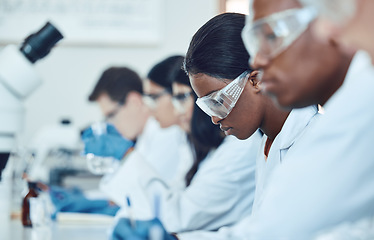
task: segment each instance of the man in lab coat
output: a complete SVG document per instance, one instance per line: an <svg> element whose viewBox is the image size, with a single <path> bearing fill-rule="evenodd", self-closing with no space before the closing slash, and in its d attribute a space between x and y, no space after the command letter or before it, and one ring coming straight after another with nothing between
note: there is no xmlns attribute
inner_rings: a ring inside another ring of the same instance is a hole
<svg viewBox="0 0 374 240"><path fill-rule="evenodd" d="M332 36L336 38L348 47L366 50L370 54L372 63L373 65L374 53L374 37L372 29L374 5L374 1L360 0L345 0L341 1L327 0L302 0L305 6L311 6L316 7L319 11L319 15L317 22L314 26L315 33L323 40L331 38ZM360 238L361 239L374 239L374 216L368 216L354 222L347 221L323 232L321 234L319 239L341 239L344 237L348 239Z"/></svg>
<svg viewBox="0 0 374 240"><path fill-rule="evenodd" d="M124 138L134 142L136 141L136 150L142 152L145 158L159 170L172 168L173 169L178 167L176 145L183 134L181 129L175 125L177 120L171 100L171 89L172 81L168 75L173 66L177 61L181 62L184 56L173 56L165 59L156 64L150 71L144 85L142 79L133 71L125 67L112 67L104 71L89 97L90 101L98 103L104 116L106 121L112 124ZM173 171L164 171L162 175L171 180ZM169 144L168 148L161 148Z"/></svg>
<svg viewBox="0 0 374 240"><path fill-rule="evenodd" d="M115 127L122 136L134 142L136 139L142 132L149 116L149 111L142 101L143 88L141 79L136 72L126 67L112 67L105 70L98 81L89 97L89 101L94 102L98 104L104 116L106 121L114 125Z"/></svg>
<svg viewBox="0 0 374 240"><path fill-rule="evenodd" d="M324 103L325 113L313 127L295 147L294 151L288 155L286 164L273 176L271 186L266 193L266 198L245 235L247 238L262 239L274 238L305 239L327 228L345 221L352 221L374 214L374 178L372 172L374 168L374 153L371 139L374 133L373 123L374 115L370 110L374 102L372 91L374 87L374 70L366 53L359 52L354 55L351 49L340 46L337 40L332 37L326 41L318 41L309 28L304 28L309 13L311 25L313 25L313 9L288 10L301 7L300 2L289 0L254 0L251 6L253 20L249 17L243 38L262 36L256 30L271 22L281 24L289 23L287 19L300 19L300 27L294 25L294 33L300 29L299 36L294 37L288 47L284 46L276 53L270 57L261 50L247 44L247 48L255 57L252 66L264 70L263 80L267 92L273 95L280 105L301 107L315 103ZM330 97L328 96L344 78L344 85ZM274 39L285 39L290 36L284 32Z"/></svg>
<svg viewBox="0 0 374 240"><path fill-rule="evenodd" d="M185 156L181 156L179 150L182 145L186 145L185 136L184 132L175 124L177 119L171 101L171 89L172 81L169 76L170 69L179 61L181 65L183 56L173 56L162 60L151 69L144 84L140 79L124 79L126 76L116 80L117 83L122 81L122 84L109 84L120 74L112 74L112 78L102 76L107 83L101 85L105 86L104 89L97 90L97 94L95 89L91 95L99 104L103 112L123 136L131 140L137 141L133 152L126 157L125 161L130 158L138 158L139 162L144 162L147 166L155 171L167 181L173 181L179 173L180 161ZM121 173L128 167L123 164L118 171L103 178L100 185L101 190L109 196L114 202L120 206L124 206L126 197L124 192L125 186L123 182L128 181L132 178ZM107 95L109 91L119 92L122 95L126 94L124 103L120 104ZM130 172L135 174L140 170L134 168ZM137 88L133 88L136 84Z"/></svg>

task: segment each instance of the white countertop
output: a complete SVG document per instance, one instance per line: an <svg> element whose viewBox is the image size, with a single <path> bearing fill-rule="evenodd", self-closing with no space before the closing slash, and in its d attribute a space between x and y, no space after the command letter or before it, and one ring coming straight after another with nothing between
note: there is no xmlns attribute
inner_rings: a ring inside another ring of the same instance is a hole
<svg viewBox="0 0 374 240"><path fill-rule="evenodd" d="M87 239L94 240L105 240L109 239L109 233L112 225L107 223L101 224L70 224L53 222L49 227L36 227L32 228L28 227L23 227L20 220L12 220L8 225L3 223L0 227L0 239L3 240L83 240Z"/></svg>

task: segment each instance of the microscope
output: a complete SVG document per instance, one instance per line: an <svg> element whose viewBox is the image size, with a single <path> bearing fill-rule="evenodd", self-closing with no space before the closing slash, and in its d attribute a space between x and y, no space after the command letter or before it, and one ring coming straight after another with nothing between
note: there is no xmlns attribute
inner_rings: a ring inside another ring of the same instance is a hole
<svg viewBox="0 0 374 240"><path fill-rule="evenodd" d="M25 111L24 110L23 101L41 84L41 80L34 68L34 63L47 55L57 42L63 38L63 35L48 21L40 30L32 34L26 38L20 47L13 45L7 45L0 53L0 142L0 182L1 180L1 174L6 165L10 154L16 145L15 141L18 133L22 130Z"/></svg>

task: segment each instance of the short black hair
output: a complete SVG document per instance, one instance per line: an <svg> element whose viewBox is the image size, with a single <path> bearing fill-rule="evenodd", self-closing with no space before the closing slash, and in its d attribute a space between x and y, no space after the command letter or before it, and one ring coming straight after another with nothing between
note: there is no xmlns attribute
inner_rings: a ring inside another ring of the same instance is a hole
<svg viewBox="0 0 374 240"><path fill-rule="evenodd" d="M101 94L105 93L109 96L111 100L124 103L128 94L133 91L138 93L143 94L143 89L142 80L138 74L134 71L126 67L110 67L103 72L92 92L89 97L89 101L96 101Z"/></svg>
<svg viewBox="0 0 374 240"><path fill-rule="evenodd" d="M182 65L184 58L182 55L173 55L163 60L152 67L147 76L148 79L164 88L171 93L172 91L172 85L173 79L172 72L175 67L176 64L180 64L182 68Z"/></svg>

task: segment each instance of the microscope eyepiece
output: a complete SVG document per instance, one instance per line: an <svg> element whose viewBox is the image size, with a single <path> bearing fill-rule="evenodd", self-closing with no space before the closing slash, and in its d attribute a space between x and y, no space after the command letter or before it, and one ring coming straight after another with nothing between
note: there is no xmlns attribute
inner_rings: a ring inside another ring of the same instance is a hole
<svg viewBox="0 0 374 240"><path fill-rule="evenodd" d="M63 38L63 36L58 29L53 26L50 22L47 22L42 29L35 33L27 37L22 44L20 50L31 63L35 63L38 60L46 56L54 46L57 42Z"/></svg>

